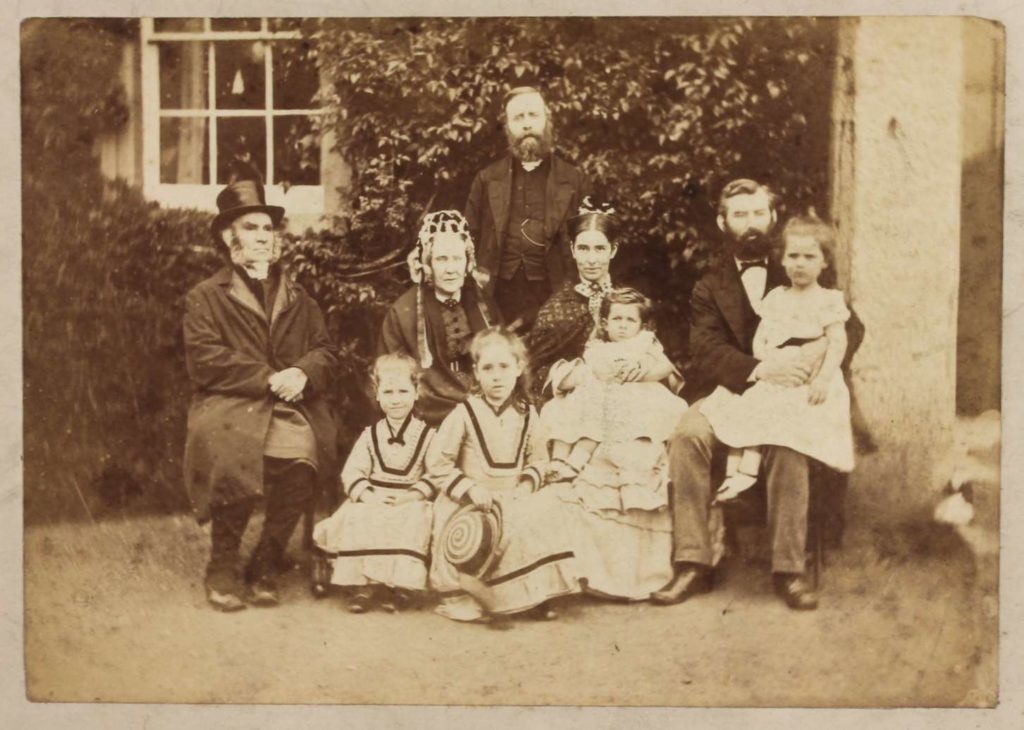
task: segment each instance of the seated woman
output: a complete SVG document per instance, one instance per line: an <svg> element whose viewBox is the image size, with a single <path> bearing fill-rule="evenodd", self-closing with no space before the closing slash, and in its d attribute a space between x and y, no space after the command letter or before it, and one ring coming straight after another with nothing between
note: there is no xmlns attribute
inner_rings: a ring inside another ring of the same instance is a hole
<svg viewBox="0 0 1024 730"><path fill-rule="evenodd" d="M483 294L470 274L475 270L474 246L464 217L459 211L446 210L427 214L422 223L415 246L408 259L410 276L415 284L396 300L384 318L379 345L380 354L403 353L417 361L422 369L418 410L426 424L436 427L467 395L471 382L468 346L474 334L501 322L496 308Z"/></svg>
<svg viewBox="0 0 1024 730"><path fill-rule="evenodd" d="M561 370L561 377L566 374L564 368L581 355L599 318L600 304L605 293L612 288L610 265L617 252L617 245L607 229L612 225L611 207L605 205L596 205L588 195L570 223L570 250L578 272L577 278L569 277L552 295L539 310L534 325L524 337L534 374L536 389L550 396L549 384Z"/></svg>
<svg viewBox="0 0 1024 730"><path fill-rule="evenodd" d="M668 435L660 425L670 419L655 414L647 420L638 412L646 439L619 440L596 444L591 455L579 461L579 474L544 488L536 498L561 502L565 533L571 536L575 567L589 592L611 597L642 600L672 576L671 561L672 540L668 493L667 460L663 441ZM617 249L615 233L616 218L610 206L593 205L589 198L570 222L573 255L579 270L581 283L555 293L539 312L537 323L526 340L535 365L547 371L547 380L555 399L542 410L541 438L551 440L550 422L563 420L557 416L591 334L600 319L600 306L611 284L607 269ZM648 348L628 346L633 352L615 354L616 368L635 381L641 373L656 375L655 367L671 371L664 361L649 356L654 344ZM679 412L687 406L664 387L653 382L645 384L658 394L655 412L666 410Z"/></svg>

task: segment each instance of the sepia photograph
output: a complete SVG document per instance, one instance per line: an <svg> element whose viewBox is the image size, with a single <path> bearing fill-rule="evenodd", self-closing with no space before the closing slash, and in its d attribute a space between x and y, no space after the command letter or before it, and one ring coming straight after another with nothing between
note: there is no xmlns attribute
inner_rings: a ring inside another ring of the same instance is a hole
<svg viewBox="0 0 1024 730"><path fill-rule="evenodd" d="M995 708L1000 701L1000 579L1006 26L987 17L864 15L422 15L367 17L176 16L171 3L163 16L22 18L19 24L23 417L24 695L30 703L124 703L662 707L675 708Z"/></svg>

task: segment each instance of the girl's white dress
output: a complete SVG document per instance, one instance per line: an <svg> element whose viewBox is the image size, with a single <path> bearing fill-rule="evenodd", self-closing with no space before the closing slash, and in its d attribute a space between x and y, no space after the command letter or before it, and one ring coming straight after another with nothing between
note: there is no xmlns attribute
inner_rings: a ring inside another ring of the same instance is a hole
<svg viewBox="0 0 1024 730"><path fill-rule="evenodd" d="M411 414L396 432L385 419L364 430L356 441L341 473L343 487L348 499L335 513L314 527L314 543L330 557L333 566L331 584L353 586L374 583L412 590L425 590L427 586L427 564L431 536L433 487L424 477L425 456L435 431ZM397 497L412 489L421 491L427 499L396 505L358 502L360 495L369 487L382 494Z"/></svg>
<svg viewBox="0 0 1024 730"><path fill-rule="evenodd" d="M775 445L791 448L839 471L850 472L855 464L850 412L850 396L841 372L837 368L824 403L812 406L808 401L808 386L786 387L760 380L740 395L719 386L700 406L701 412L709 421L717 438L731 447ZM789 287L777 287L765 295L760 308L761 322L753 341L753 355L761 360L773 349L782 348L787 355L798 358L801 354L797 342L824 337L824 328L831 324L845 322L850 316L841 290L819 288L810 294L795 295Z"/></svg>
<svg viewBox="0 0 1024 730"><path fill-rule="evenodd" d="M427 454L427 477L439 491L434 510L434 541L429 584L443 598L452 600L463 594L456 568L445 560L439 541L447 520L468 500L467 493L472 486L485 487L502 507L503 531L498 550L500 556L483 579L489 591L492 613L516 613L538 605L551 598L580 591L572 546L559 502L534 492L539 484L547 451L537 437L538 416L532 405L523 413L509 403L496 410L480 397L471 396L446 416ZM521 477L527 477L529 488L517 489Z"/></svg>
<svg viewBox="0 0 1024 730"><path fill-rule="evenodd" d="M570 443L586 438L599 442L626 442L645 437L655 443L666 442L687 407L687 403L658 382L640 382L618 383L613 380L623 359L632 360L647 355L661 359L664 350L652 331L641 330L635 337L619 342L592 340L587 343L582 360L586 367L586 379L571 392L549 403L544 412L545 427L550 438Z"/></svg>

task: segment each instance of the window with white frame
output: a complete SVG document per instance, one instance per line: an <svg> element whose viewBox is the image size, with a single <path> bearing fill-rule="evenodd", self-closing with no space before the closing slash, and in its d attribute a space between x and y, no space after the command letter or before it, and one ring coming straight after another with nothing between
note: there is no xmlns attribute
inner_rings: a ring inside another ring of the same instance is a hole
<svg viewBox="0 0 1024 730"><path fill-rule="evenodd" d="M216 197L210 193L232 180L258 173L268 186L268 196L285 203L290 214L323 214L320 140L313 123L318 113L316 95L320 87L318 70L305 51L309 48L300 31L300 18L148 18L141 22L143 98L144 184L146 195L168 205L212 209Z"/></svg>

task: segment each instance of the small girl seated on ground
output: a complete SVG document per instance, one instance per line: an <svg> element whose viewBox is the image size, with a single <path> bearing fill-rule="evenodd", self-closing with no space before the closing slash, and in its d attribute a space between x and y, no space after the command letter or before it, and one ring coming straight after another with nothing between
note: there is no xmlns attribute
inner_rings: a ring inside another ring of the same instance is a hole
<svg viewBox="0 0 1024 730"><path fill-rule="evenodd" d="M847 349L845 322L850 316L842 291L828 287L834 283L834 228L814 216L793 217L783 229L782 263L791 285L774 288L762 300L759 313L761 320L753 341L753 355L761 360L771 357L802 357L801 345L824 338L827 347L806 385L787 387L760 380L740 395L719 386L699 407L709 422L717 438L734 449L727 460L727 476L716 497L719 502L729 501L755 483L760 463L759 445L777 445L791 448L836 470L847 473L853 469L854 455L849 393L840 368Z"/></svg>
<svg viewBox="0 0 1024 730"><path fill-rule="evenodd" d="M416 362L404 353L381 355L374 364L372 380L377 400L386 417L364 430L356 441L340 475L347 500L332 516L315 525L314 540L321 552L319 570L314 572L314 592L325 592L325 583L356 588L349 601L349 609L357 614L367 611L376 596L385 610L397 610L411 598L406 591L424 591L427 586L427 562L431 535L433 486L423 478L425 454L435 432L413 414L420 371Z"/></svg>
<svg viewBox="0 0 1024 730"><path fill-rule="evenodd" d="M651 307L650 299L631 287L609 290L601 302L598 325L586 347L581 361L557 386L556 391L572 391L559 400L553 401L544 409L547 434L552 441L548 481L572 481L590 460L599 443L647 439L655 443L667 441L688 404L659 382L676 371L650 327Z"/></svg>

